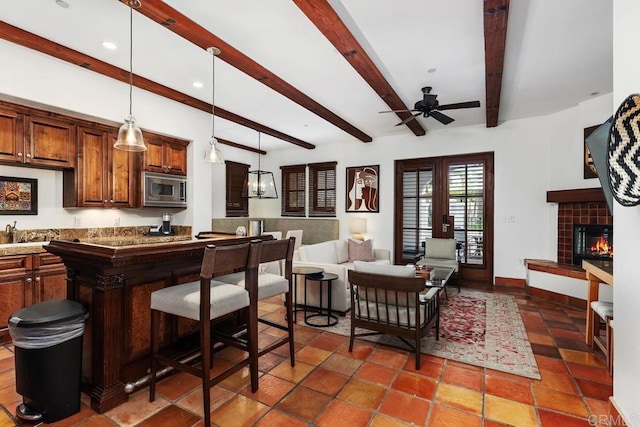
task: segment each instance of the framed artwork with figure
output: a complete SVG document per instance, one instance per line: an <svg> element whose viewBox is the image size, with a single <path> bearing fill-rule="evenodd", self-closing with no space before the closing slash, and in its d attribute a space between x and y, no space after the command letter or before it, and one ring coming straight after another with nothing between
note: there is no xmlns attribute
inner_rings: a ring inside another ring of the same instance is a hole
<svg viewBox="0 0 640 427"><path fill-rule="evenodd" d="M374 165L370 166L346 167L346 212L379 212L379 193L378 189L379 179L379 165Z"/></svg>

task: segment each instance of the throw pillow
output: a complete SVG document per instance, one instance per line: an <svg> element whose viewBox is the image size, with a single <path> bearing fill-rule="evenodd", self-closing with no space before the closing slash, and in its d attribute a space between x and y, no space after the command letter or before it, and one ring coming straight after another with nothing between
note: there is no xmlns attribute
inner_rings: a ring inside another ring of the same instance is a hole
<svg viewBox="0 0 640 427"><path fill-rule="evenodd" d="M370 239L363 241L358 241L349 239L348 244L349 262L358 261L373 261L375 260L373 248L373 241Z"/></svg>

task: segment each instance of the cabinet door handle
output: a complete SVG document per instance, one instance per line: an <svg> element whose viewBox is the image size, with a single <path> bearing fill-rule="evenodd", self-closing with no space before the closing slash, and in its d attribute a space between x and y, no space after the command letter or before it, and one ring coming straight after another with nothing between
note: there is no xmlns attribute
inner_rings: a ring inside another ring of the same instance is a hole
<svg viewBox="0 0 640 427"><path fill-rule="evenodd" d="M114 203L114 200L110 200L110 203Z"/></svg>
<svg viewBox="0 0 640 427"><path fill-rule="evenodd" d="M104 203L108 203L108 200L104 200Z"/></svg>
<svg viewBox="0 0 640 427"><path fill-rule="evenodd" d="M26 155L27 158L32 158L32 155L28 153Z"/></svg>
<svg viewBox="0 0 640 427"><path fill-rule="evenodd" d="M18 156L22 157L23 155L23 153L22 152L18 152L17 155Z"/></svg>
<svg viewBox="0 0 640 427"><path fill-rule="evenodd" d="M30 284L30 282L31 284L33 280L32 279L32 278L28 278L27 277L26 282Z"/></svg>
<svg viewBox="0 0 640 427"><path fill-rule="evenodd" d="M36 282L40 282L40 278L38 275L35 279Z"/></svg>

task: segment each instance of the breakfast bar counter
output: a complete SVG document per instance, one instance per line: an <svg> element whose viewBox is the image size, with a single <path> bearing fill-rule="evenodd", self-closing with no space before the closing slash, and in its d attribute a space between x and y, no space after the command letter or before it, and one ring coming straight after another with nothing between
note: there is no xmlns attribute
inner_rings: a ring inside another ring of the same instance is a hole
<svg viewBox="0 0 640 427"><path fill-rule="evenodd" d="M80 241L64 240L52 240L46 247L47 251L60 257L67 269L67 298L84 303L89 311L83 342L82 380L84 389L91 397L91 405L97 412L102 413L126 401L129 394L145 375L149 366L150 326L150 296L152 292L165 287L198 280L205 246L210 244L223 245L247 242L257 237L238 237L234 235L210 233L206 239L192 239L188 236L175 237L166 241L143 239L138 241L113 239ZM194 333L197 329L196 323L183 318L179 321L162 321L162 348L182 347L195 338Z"/></svg>

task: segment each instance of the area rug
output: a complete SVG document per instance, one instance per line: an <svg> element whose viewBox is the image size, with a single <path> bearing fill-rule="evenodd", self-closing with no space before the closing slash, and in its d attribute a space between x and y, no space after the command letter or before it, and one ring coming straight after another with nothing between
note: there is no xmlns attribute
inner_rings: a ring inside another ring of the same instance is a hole
<svg viewBox="0 0 640 427"><path fill-rule="evenodd" d="M465 363L535 379L541 379L538 368L519 310L513 296L479 291L462 289L460 293L450 291L448 300L441 296L440 340L436 341L433 333L421 339L421 352ZM409 348L400 339L389 335L376 335L357 339L366 339L379 343L404 348ZM335 326L324 329L337 334L350 336L350 313L346 317L339 317L339 323ZM356 327L356 333L366 331Z"/></svg>

